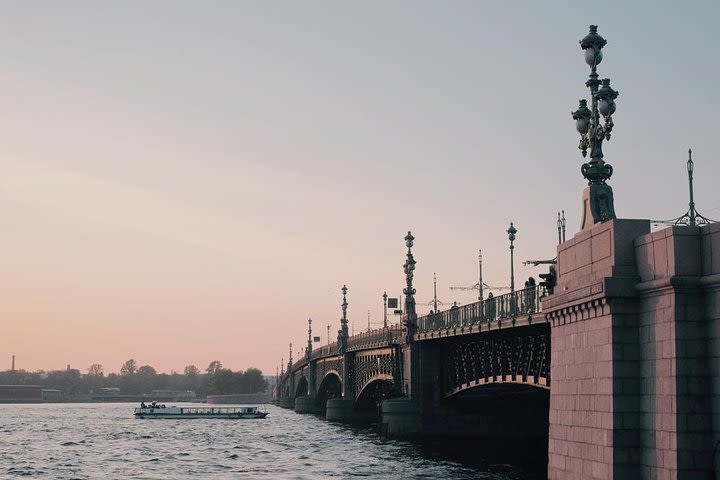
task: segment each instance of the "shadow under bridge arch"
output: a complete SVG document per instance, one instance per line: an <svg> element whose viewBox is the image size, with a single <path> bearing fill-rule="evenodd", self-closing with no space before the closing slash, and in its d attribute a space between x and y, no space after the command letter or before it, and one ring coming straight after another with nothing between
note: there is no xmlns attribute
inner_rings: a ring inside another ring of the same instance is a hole
<svg viewBox="0 0 720 480"><path fill-rule="evenodd" d="M342 381L339 372L335 370L331 370L326 372L319 385L317 393L317 399L318 405L323 412L326 408L326 404L329 399L341 397L342 395Z"/></svg>
<svg viewBox="0 0 720 480"><path fill-rule="evenodd" d="M368 379L357 395L355 402L356 410L361 411L369 411L376 412L383 400L396 396L396 390L394 380L391 375L383 374L379 374Z"/></svg>
<svg viewBox="0 0 720 480"><path fill-rule="evenodd" d="M308 395L308 381L306 377L302 376L298 382L295 390L295 394L294 397L296 398L302 396Z"/></svg>

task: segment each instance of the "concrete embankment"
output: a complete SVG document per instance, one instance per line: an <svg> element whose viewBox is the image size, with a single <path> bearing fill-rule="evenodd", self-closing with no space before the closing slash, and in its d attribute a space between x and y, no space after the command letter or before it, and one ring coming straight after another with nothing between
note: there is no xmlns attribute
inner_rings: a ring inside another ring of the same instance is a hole
<svg viewBox="0 0 720 480"><path fill-rule="evenodd" d="M209 395L207 398L207 404L264 404L271 403L271 394L268 392L262 392L264 393L244 394L214 395Z"/></svg>

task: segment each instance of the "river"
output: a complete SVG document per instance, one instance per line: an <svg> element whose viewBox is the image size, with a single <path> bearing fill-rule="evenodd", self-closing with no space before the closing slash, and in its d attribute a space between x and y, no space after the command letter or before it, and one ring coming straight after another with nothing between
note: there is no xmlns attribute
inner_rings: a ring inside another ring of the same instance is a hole
<svg viewBox="0 0 720 480"><path fill-rule="evenodd" d="M265 420L226 420L198 419L186 420L134 419L132 409L137 405L128 403L96 404L0 404L0 478L107 479L309 479L361 477L372 479L480 479L513 480L542 478L537 473L533 475L503 465L490 465L482 459L482 445L469 453L457 444L422 445L401 441L382 441L371 428L361 428L332 424L314 416L301 415L272 406L263 407L270 413Z"/></svg>

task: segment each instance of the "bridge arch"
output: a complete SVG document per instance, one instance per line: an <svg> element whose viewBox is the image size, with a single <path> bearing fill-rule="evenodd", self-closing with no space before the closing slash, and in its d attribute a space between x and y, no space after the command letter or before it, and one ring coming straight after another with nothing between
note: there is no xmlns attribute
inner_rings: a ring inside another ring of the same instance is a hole
<svg viewBox="0 0 720 480"><path fill-rule="evenodd" d="M395 391L395 386L393 376L386 374L378 374L368 379L357 394L354 402L357 410L362 411L369 411L376 412L379 405L384 399L392 397Z"/></svg>
<svg viewBox="0 0 720 480"><path fill-rule="evenodd" d="M328 370L320 381L316 395L318 404L321 410L325 410L327 401L332 398L339 398L342 394L342 384L341 377L338 371L334 370Z"/></svg>
<svg viewBox="0 0 720 480"><path fill-rule="evenodd" d="M464 394L469 391L478 392L484 390L516 392L539 390L550 390L548 379L544 377L523 377L519 376L501 376L497 378L490 377L486 379L481 378L464 383L460 385L456 385L450 390L445 393L445 397L449 398Z"/></svg>
<svg viewBox="0 0 720 480"><path fill-rule="evenodd" d="M307 378L303 375L299 380L295 389L295 393L294 398L300 397L301 396L305 396L309 394L309 387Z"/></svg>

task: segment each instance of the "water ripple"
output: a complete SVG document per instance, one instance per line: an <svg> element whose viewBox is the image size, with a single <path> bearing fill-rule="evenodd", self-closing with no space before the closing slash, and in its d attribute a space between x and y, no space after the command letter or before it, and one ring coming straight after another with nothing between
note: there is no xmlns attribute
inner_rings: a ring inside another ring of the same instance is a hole
<svg viewBox="0 0 720 480"><path fill-rule="evenodd" d="M265 420L221 421L209 419L179 420L140 420L132 417L132 404L59 404L17 405L1 404L0 409L0 430L3 447L0 451L0 477L19 478L94 479L100 478L185 479L197 478L302 480L320 478L384 478L517 480L528 477L498 464L488 468L472 467L444 459L410 443L380 440L371 428L350 428L269 406L270 416Z"/></svg>

